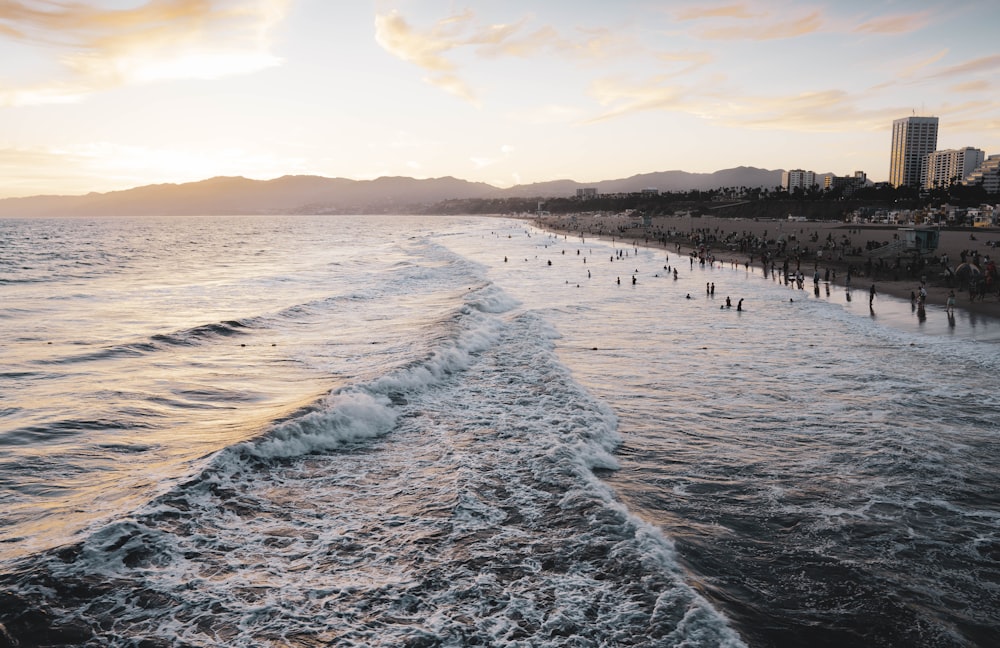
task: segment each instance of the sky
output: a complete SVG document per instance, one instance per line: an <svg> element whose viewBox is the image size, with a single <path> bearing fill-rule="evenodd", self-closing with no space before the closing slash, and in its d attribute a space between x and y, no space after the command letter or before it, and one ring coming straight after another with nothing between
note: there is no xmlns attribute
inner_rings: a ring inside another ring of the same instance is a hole
<svg viewBox="0 0 1000 648"><path fill-rule="evenodd" d="M79 194L227 176L264 179L303 174L364 180L383 176L454 177L501 187L560 179L594 182L671 169L705 173L740 166L849 174L861 169L874 181L888 180L892 120L916 114L940 117L938 149L973 147L1000 154L1000 2L989 0L936 2L880 0L793 1L515 0L110 0L0 0L0 198L44 194Z"/></svg>

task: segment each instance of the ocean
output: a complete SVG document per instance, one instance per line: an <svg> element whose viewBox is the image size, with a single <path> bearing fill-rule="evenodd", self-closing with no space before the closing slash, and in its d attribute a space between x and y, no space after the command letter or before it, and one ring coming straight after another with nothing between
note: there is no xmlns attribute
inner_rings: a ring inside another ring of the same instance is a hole
<svg viewBox="0 0 1000 648"><path fill-rule="evenodd" d="M1000 645L1000 322L960 312L952 319L933 307L920 317L908 303L880 295L869 310L866 290L797 289L739 264L702 265L667 249L549 233L516 219L431 216L216 216L212 217L0 219L0 646L410 646L959 647Z"/></svg>

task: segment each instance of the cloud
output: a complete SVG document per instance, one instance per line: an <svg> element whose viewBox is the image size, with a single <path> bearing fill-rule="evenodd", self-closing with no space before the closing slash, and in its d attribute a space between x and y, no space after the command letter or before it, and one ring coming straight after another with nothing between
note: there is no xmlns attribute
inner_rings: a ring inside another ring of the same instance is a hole
<svg viewBox="0 0 1000 648"><path fill-rule="evenodd" d="M529 19L525 18L513 23L501 23L482 26L477 24L475 14L470 10L439 20L429 27L420 29L409 24L396 9L386 13L377 13L375 17L375 40L385 51L401 60L415 65L427 73L425 81L475 105L479 105L477 94L459 73L458 67L450 57L468 49L481 58L515 57L529 60L545 53L553 53L578 61L590 62L614 57L634 50L635 44L611 28L577 29L574 37L565 37L551 25L544 25L529 31Z"/></svg>
<svg viewBox="0 0 1000 648"><path fill-rule="evenodd" d="M454 73L455 67L443 54L468 43L468 40L460 38L461 27L471 19L471 12L441 20L428 30L420 31L413 29L398 12L394 10L388 14L375 14L375 40L385 50L401 60L412 63L430 73L424 80L477 106L478 101L473 90Z"/></svg>
<svg viewBox="0 0 1000 648"><path fill-rule="evenodd" d="M692 32L695 36L709 40L746 40L759 41L795 38L819 32L885 34L902 34L917 31L928 26L932 21L931 11L926 11L880 16L859 22L837 18L829 20L822 9L801 8L795 11L790 4L775 9L773 4L757 3L734 3L715 6L695 6L678 9L673 14L678 22L697 22Z"/></svg>
<svg viewBox="0 0 1000 648"><path fill-rule="evenodd" d="M824 23L821 13L817 11L801 17L788 20L774 21L760 21L753 25L737 25L703 29L698 33L703 38L711 40L752 40L759 41L785 39L798 37L819 31L823 27Z"/></svg>
<svg viewBox="0 0 1000 648"><path fill-rule="evenodd" d="M747 2L714 6L692 6L679 9L674 12L675 19L679 22L695 22L699 24L691 31L695 36L708 40L753 40L757 41L793 38L820 31L827 26L821 11L817 10L798 15L791 14L787 7L783 7L777 12L769 10L764 4L752 8Z"/></svg>
<svg viewBox="0 0 1000 648"><path fill-rule="evenodd" d="M677 19L683 21L704 19L707 18L725 18L748 19L757 17L761 14L752 11L744 4L732 4L713 7L691 7L682 9L677 12Z"/></svg>
<svg viewBox="0 0 1000 648"><path fill-rule="evenodd" d="M914 32L924 28L930 24L930 12L925 11L911 14L898 14L879 17L865 22L854 27L853 31L862 33L883 34L898 34Z"/></svg>
<svg viewBox="0 0 1000 648"><path fill-rule="evenodd" d="M90 93L126 84L173 79L212 79L234 74L243 74L278 65L280 61L270 51L270 32L283 19L290 0L258 0L254 2L239 2L235 0L152 0L128 9L109 9L90 6L84 3L27 0L0 2L0 31L16 44L45 52L63 71L62 78L46 79L0 92L0 104L46 103L77 99Z"/></svg>
<svg viewBox="0 0 1000 648"><path fill-rule="evenodd" d="M918 72L936 63L945 57L950 51L946 48L945 48L928 58L922 60L905 68L899 75L903 77L912 77Z"/></svg>
<svg viewBox="0 0 1000 648"><path fill-rule="evenodd" d="M810 132L833 132L867 130L878 131L909 109L896 106L864 107L871 98L867 92L859 94L837 89L770 96L745 95L731 88L724 89L713 84L687 85L671 82L669 75L629 81L608 78L597 81L590 88L592 96L605 110L586 123L593 123L644 111L666 111L688 115L729 127L759 130Z"/></svg>
<svg viewBox="0 0 1000 648"><path fill-rule="evenodd" d="M971 60L966 62L944 68L931 75L934 78L948 77L985 72L993 74L1000 74L1000 54L996 54Z"/></svg>
<svg viewBox="0 0 1000 648"><path fill-rule="evenodd" d="M455 39L448 37L446 29L457 21L455 17L440 21L436 27L422 33L418 32L411 28L398 12L394 10L387 15L377 14L375 18L375 38L377 43L391 54L404 61L411 62L426 70L435 72L450 71L455 67L440 54L458 46Z"/></svg>
<svg viewBox="0 0 1000 648"><path fill-rule="evenodd" d="M761 130L781 130L801 132L848 132L884 130L891 121L908 112L908 108L895 106L881 106L877 108L863 108L864 103L868 97L837 89L829 89L792 95L767 97L751 96L733 97L715 104L707 111L707 115L728 126Z"/></svg>
<svg viewBox="0 0 1000 648"><path fill-rule="evenodd" d="M952 92L985 92L992 91L993 87L989 81L982 79L966 82L953 85L948 89Z"/></svg>
<svg viewBox="0 0 1000 648"><path fill-rule="evenodd" d="M595 81L591 86L590 91L593 97L603 106L608 106L607 110L591 120L591 123L622 116L630 113L654 110L686 110L686 104L683 98L685 94L680 87L661 85L665 78L659 77L642 83L626 82L621 80L606 78Z"/></svg>
<svg viewBox="0 0 1000 648"><path fill-rule="evenodd" d="M522 21L500 41L486 44L477 50L482 56L508 56L527 59L549 52L581 62L591 62L610 59L632 52L636 49L635 43L618 30L605 27L599 28L575 28L576 37L566 37L550 25L543 26L523 36L518 35L518 31L527 25L526 21Z"/></svg>
<svg viewBox="0 0 1000 648"><path fill-rule="evenodd" d="M708 52L665 52L657 55L656 58L660 61L669 64L681 64L680 69L673 74L676 76L688 74L713 63L715 59L714 55Z"/></svg>

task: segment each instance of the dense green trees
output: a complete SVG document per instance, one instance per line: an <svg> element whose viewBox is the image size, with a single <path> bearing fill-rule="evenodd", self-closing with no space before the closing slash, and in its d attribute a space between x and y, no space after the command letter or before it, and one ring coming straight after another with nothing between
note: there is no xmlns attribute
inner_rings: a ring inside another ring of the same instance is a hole
<svg viewBox="0 0 1000 648"><path fill-rule="evenodd" d="M824 220L839 220L846 214L860 207L891 209L912 209L949 204L961 207L974 207L998 198L985 193L982 188L959 185L927 192L911 187L894 188L886 185L863 187L838 187L824 190L815 185L807 190L797 189L790 194L781 187L721 187L717 189L659 193L598 194L592 197L501 197L489 199L459 199L428 205L422 212L444 214L512 214L535 213L540 210L555 213L608 212L612 213L633 212L651 216L669 215L679 212L750 218L784 218L791 215Z"/></svg>

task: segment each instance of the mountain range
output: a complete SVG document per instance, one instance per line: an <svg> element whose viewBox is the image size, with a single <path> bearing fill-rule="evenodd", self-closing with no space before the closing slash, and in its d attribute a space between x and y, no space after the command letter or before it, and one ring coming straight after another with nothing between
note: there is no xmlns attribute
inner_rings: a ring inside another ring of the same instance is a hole
<svg viewBox="0 0 1000 648"><path fill-rule="evenodd" d="M149 185L126 190L73 196L35 196L0 200L0 217L71 216L254 214L406 213L452 199L547 198L573 196L578 188L595 187L601 194L638 192L650 188L666 191L708 190L728 186L773 187L780 185L782 170L768 170L751 167L738 167L709 173L670 171L636 175L628 178L588 183L564 180L521 185L503 189L485 183L471 182L450 177L423 179L403 177L384 177L373 180L355 180L314 176L285 176L270 180L254 180L241 177L218 177L191 183Z"/></svg>

